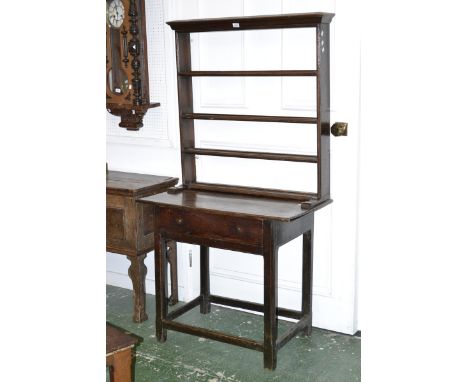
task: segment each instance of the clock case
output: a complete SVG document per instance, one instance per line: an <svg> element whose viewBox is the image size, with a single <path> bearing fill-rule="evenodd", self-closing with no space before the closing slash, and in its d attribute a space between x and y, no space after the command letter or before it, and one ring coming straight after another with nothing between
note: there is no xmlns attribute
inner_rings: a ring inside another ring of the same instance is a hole
<svg viewBox="0 0 468 382"><path fill-rule="evenodd" d="M117 28L111 26L106 19L106 108L112 114L121 117L120 127L130 130L139 130L143 125L143 118L149 108L160 106L160 103L151 103L149 96L149 84L147 50L145 4L145 0L121 0L124 6L124 19L122 24ZM117 77L114 73L119 72L128 78L128 86L124 88L120 87L120 93L111 90L111 82ZM106 0L106 9L107 9L112 0Z"/></svg>

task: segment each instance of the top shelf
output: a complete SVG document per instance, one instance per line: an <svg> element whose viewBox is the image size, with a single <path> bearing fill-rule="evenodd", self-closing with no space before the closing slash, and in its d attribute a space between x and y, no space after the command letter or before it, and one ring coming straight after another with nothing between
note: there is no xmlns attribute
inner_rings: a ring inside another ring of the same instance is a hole
<svg viewBox="0 0 468 382"><path fill-rule="evenodd" d="M185 33L246 30L267 29L301 28L310 27L315 27L320 24L329 24L334 16L334 13L300 13L298 14L287 14L275 15L253 16L232 17L224 18L216 18L185 20L170 21L166 23L175 31Z"/></svg>

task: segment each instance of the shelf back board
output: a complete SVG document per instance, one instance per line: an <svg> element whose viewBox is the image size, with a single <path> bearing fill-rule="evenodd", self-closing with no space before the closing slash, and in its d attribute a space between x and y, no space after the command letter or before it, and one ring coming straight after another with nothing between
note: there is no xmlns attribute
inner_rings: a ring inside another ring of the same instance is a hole
<svg viewBox="0 0 468 382"><path fill-rule="evenodd" d="M241 194L252 195L261 194L261 188L210 184L197 182L195 155L216 156L315 163L317 167L317 192L308 194L287 190L265 189L265 194L281 198L290 196L303 200L307 198L318 200L326 200L330 198L330 98L329 25L335 14L331 13L303 13L299 14L290 14L234 17L171 21L167 23L176 33L176 43L181 151L183 189L216 190L220 192L235 192ZM193 71L191 65L191 54L190 33L228 31L234 31L297 28L310 28L316 28L316 69L288 70L260 70L212 71ZM306 117L217 114L195 113L193 109L193 100L192 77L240 77L259 76L264 77L311 76L316 77L317 111L317 118ZM213 120L246 121L317 124L317 155L302 155L283 153L256 152L231 150L208 149L195 146L195 134L194 123L196 119Z"/></svg>

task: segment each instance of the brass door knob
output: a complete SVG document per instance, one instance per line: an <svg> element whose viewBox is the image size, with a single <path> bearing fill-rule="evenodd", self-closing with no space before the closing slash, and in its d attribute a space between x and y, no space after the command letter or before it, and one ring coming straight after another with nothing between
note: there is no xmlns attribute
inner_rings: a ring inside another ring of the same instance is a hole
<svg viewBox="0 0 468 382"><path fill-rule="evenodd" d="M348 123L344 122L337 122L333 124L331 128L331 133L335 136L347 136L348 130Z"/></svg>

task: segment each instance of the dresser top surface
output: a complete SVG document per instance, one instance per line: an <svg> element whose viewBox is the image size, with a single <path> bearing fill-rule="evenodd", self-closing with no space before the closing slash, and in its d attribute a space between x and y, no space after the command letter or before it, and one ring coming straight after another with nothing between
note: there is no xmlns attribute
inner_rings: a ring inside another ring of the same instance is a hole
<svg viewBox="0 0 468 382"><path fill-rule="evenodd" d="M300 217L331 202L331 200L319 201L312 205L312 208L307 210L302 209L300 202L296 201L241 195L213 192L186 190L174 194L170 194L166 192L146 197L139 199L140 202L153 204L160 206L168 206L188 210L201 210L211 213L232 216L237 216L250 217L256 219L269 220L290 221Z"/></svg>
<svg viewBox="0 0 468 382"><path fill-rule="evenodd" d="M106 178L106 189L108 194L113 194L133 196L142 196L150 192L154 193L163 191L170 187L174 186L178 182L178 178L164 176L114 171L109 171Z"/></svg>

